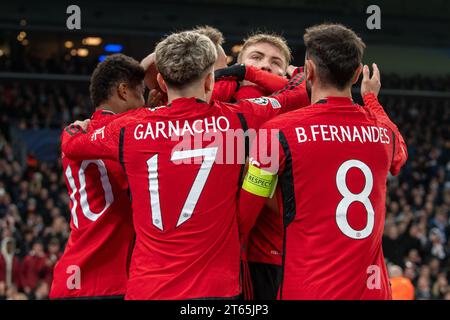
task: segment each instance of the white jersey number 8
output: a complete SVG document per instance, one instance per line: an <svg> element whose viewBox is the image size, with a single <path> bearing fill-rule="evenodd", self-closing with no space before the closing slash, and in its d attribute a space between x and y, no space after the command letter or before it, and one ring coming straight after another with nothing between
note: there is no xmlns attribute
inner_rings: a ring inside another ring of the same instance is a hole
<svg viewBox="0 0 450 320"><path fill-rule="evenodd" d="M361 161L352 159L345 162L338 169L336 177L336 184L339 191L343 197L336 209L336 222L340 230L347 236L353 239L363 239L368 237L372 233L374 225L374 210L369 198L369 196L373 188L373 175L369 167ZM354 202L359 202L363 204L367 212L367 225L361 230L355 230L349 225L347 217L349 206ZM365 177L365 186L361 193L357 194L352 193L348 188L346 182L346 178L348 171L352 168L357 168L361 170Z"/></svg>

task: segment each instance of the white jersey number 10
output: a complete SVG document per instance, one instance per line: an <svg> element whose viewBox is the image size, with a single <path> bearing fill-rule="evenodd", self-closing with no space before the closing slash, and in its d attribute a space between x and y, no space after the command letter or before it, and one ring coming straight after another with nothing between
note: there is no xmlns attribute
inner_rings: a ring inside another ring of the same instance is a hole
<svg viewBox="0 0 450 320"><path fill-rule="evenodd" d="M76 228L78 228L78 218L76 212L77 206L76 193L79 192L80 198L80 205L83 215L90 220L95 222L111 205L114 201L114 197L110 181L108 177L106 166L102 160L83 160L78 173L78 177L80 184L79 191L77 188L73 176L72 169L69 165L65 172L65 174L71 190L70 198L72 202L71 214L73 223ZM86 180L85 171L88 165L95 164L99 171L101 184L104 192L105 204L101 211L97 213L92 212L91 208L88 201L88 197L86 189Z"/></svg>

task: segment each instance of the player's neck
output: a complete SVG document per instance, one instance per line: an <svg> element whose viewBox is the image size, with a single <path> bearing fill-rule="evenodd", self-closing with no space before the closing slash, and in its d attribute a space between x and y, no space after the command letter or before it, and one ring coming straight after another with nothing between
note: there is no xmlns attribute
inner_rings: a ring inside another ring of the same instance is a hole
<svg viewBox="0 0 450 320"><path fill-rule="evenodd" d="M205 101L207 100L206 95L204 88L200 87L189 87L187 88L175 90L170 90L167 92L168 98L168 102L170 103L174 100L181 98L196 98Z"/></svg>
<svg viewBox="0 0 450 320"><path fill-rule="evenodd" d="M311 88L311 102L314 103L322 99L326 99L328 97L347 97L351 99L352 97L351 91L351 87L345 88L344 90L340 90L337 88L330 87L322 88L318 87L320 88Z"/></svg>
<svg viewBox="0 0 450 320"><path fill-rule="evenodd" d="M116 111L112 104L110 104L104 103L106 104L99 105L96 109L96 111L101 110L110 111L116 114L116 113L120 113Z"/></svg>

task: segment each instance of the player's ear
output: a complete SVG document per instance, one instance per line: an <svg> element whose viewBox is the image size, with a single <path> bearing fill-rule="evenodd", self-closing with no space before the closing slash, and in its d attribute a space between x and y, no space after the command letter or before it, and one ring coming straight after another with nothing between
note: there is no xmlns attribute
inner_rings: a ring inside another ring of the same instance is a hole
<svg viewBox="0 0 450 320"><path fill-rule="evenodd" d="M119 98L126 101L128 92L128 87L126 83L120 82L117 88L117 93Z"/></svg>
<svg viewBox="0 0 450 320"><path fill-rule="evenodd" d="M208 73L205 79L204 85L205 91L206 93L211 92L213 91L214 87L214 73L213 71Z"/></svg>
<svg viewBox="0 0 450 320"><path fill-rule="evenodd" d="M310 83L311 82L315 75L316 69L314 62L310 59L306 59L305 62L305 71L306 81L307 79Z"/></svg>
<svg viewBox="0 0 450 320"><path fill-rule="evenodd" d="M161 74L159 72L157 75L157 81L160 88L164 93L167 93L167 86Z"/></svg>
<svg viewBox="0 0 450 320"><path fill-rule="evenodd" d="M362 63L360 63L357 69L354 74L352 81L352 84L355 84L358 80L360 76L363 69L363 67Z"/></svg>

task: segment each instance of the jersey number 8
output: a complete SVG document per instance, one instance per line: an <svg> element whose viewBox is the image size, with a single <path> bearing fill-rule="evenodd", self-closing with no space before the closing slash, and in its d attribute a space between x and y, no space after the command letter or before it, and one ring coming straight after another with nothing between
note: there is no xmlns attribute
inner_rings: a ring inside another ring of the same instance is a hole
<svg viewBox="0 0 450 320"><path fill-rule="evenodd" d="M373 231L374 223L374 210L369 198L371 192L373 187L373 175L369 167L362 161L352 159L345 162L338 169L336 176L336 184L339 191L343 197L336 209L336 222L340 230L347 236L353 239L363 239L369 237ZM361 230L355 230L349 225L347 216L350 205L354 202L359 202L363 204L367 212L367 225ZM365 177L365 185L361 193L357 194L352 193L348 188L346 182L346 178L348 171L352 168L357 168L361 170Z"/></svg>

